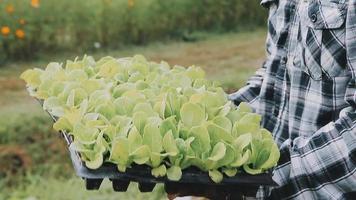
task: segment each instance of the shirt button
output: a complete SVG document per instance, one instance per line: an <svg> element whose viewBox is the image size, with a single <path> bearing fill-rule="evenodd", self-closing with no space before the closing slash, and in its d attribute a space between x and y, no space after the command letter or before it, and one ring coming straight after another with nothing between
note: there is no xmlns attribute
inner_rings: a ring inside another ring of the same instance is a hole
<svg viewBox="0 0 356 200"><path fill-rule="evenodd" d="M314 24L317 20L317 15L315 13L311 15L311 20Z"/></svg>
<svg viewBox="0 0 356 200"><path fill-rule="evenodd" d="M281 62L281 64L286 64L288 59L286 58L288 57L282 57Z"/></svg>

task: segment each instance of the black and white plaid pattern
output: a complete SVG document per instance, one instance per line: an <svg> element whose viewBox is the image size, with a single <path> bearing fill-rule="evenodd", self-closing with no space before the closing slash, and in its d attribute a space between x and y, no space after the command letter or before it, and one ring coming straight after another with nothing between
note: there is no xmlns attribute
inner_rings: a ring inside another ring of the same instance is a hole
<svg viewBox="0 0 356 200"><path fill-rule="evenodd" d="M236 103L249 102L257 112L263 116L262 125L273 133L275 140L281 148L281 158L278 165L274 171L274 180L281 186L274 188L266 188L260 190L259 195L265 199L356 199L356 0L262 0L261 4L269 9L267 45L267 58L263 66L254 76L250 78L246 86L229 97Z"/></svg>

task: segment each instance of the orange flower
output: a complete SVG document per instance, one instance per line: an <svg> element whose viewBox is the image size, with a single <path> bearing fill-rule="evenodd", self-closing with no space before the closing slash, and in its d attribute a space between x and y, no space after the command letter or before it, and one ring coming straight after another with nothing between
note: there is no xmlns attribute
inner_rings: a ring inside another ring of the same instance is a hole
<svg viewBox="0 0 356 200"><path fill-rule="evenodd" d="M8 36L9 35L11 31L9 27L7 26L2 26L1 29L1 34L4 36Z"/></svg>
<svg viewBox="0 0 356 200"><path fill-rule="evenodd" d="M19 19L19 24L23 25L27 24L26 23L25 19L21 19L23 18Z"/></svg>
<svg viewBox="0 0 356 200"><path fill-rule="evenodd" d="M14 11L14 6L12 4L8 4L10 5L7 5L5 9L8 14L12 14Z"/></svg>
<svg viewBox="0 0 356 200"><path fill-rule="evenodd" d="M38 8L40 4L40 0L31 0L31 6L35 8Z"/></svg>
<svg viewBox="0 0 356 200"><path fill-rule="evenodd" d="M25 36L25 32L21 29L17 29L15 33L16 37L20 39L23 39Z"/></svg>
<svg viewBox="0 0 356 200"><path fill-rule="evenodd" d="M135 3L135 1L133 0L128 0L128 7L130 8L134 7Z"/></svg>

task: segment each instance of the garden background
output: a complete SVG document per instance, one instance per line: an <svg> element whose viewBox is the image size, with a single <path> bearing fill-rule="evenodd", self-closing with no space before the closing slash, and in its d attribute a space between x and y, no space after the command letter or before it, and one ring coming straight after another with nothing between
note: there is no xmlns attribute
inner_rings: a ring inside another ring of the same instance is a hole
<svg viewBox="0 0 356 200"><path fill-rule="evenodd" d="M51 61L62 62L86 54L99 58L107 55L118 57L131 56L135 54L141 54L154 61L164 60L173 65L176 64L186 66L194 65L201 66L207 73L209 79L220 81L226 91L230 93L243 86L248 77L263 63L265 52L264 47L267 11L259 5L259 0L57 0L0 0L0 200L45 200L53 199L57 200L88 199L92 200L125 199L166 199L162 186L156 187L154 193L140 194L135 184L131 185L128 193L114 193L108 180L99 191L85 191L83 181L75 176L69 158L65 143L58 133L52 130L50 119L37 102L26 94L24 82L19 79L20 73L28 68L38 67L43 68Z"/></svg>

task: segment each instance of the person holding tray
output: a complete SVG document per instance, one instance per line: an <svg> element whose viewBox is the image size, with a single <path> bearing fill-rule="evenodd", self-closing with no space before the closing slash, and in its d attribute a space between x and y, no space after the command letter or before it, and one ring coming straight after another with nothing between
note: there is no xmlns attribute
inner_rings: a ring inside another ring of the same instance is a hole
<svg viewBox="0 0 356 200"><path fill-rule="evenodd" d="M255 111L263 116L262 125L272 132L274 138L280 147L281 153L281 158L274 172L273 178L280 186L259 191L259 197L271 199L347 199L356 198L356 61L356 0L262 0L261 4L269 10L267 45L267 58L264 64L248 82L246 86L230 96L231 100L236 104L243 102L248 102L254 107Z"/></svg>
<svg viewBox="0 0 356 200"><path fill-rule="evenodd" d="M262 126L271 131L275 140L280 147L281 157L277 167L273 170L273 179L278 183L279 187L261 188L256 195L259 199L356 199L356 31L356 0L262 0L260 4L269 9L267 44L267 57L262 67L248 80L247 85L229 96L237 106L240 102L247 102L253 107L255 111L263 116Z"/></svg>

